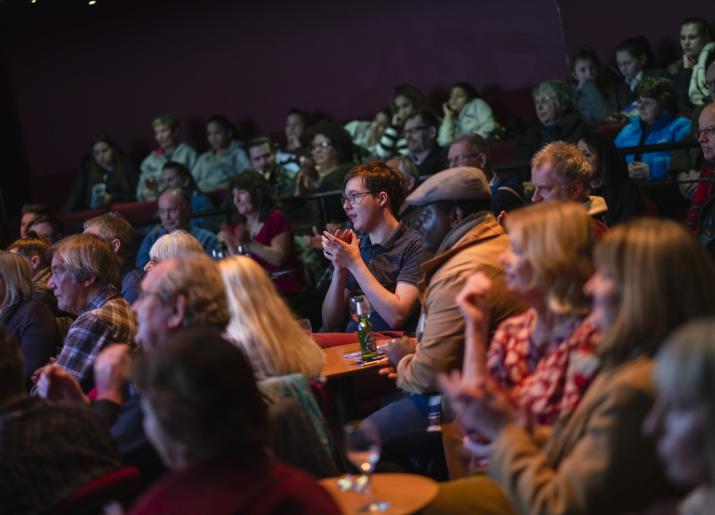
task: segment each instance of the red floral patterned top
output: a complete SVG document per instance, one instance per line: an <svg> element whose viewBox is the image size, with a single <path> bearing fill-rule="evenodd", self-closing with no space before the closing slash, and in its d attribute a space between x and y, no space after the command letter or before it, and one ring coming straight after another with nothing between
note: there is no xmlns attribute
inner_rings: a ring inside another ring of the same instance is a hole
<svg viewBox="0 0 715 515"><path fill-rule="evenodd" d="M600 334L589 318L575 318L563 333L563 338L540 346L531 340L536 321L536 313L532 308L522 314L505 320L496 331L487 354L487 365L491 376L508 389L515 404L530 413L539 425L553 425L560 416L569 414L574 410L599 369L600 363L595 353L597 341Z"/></svg>

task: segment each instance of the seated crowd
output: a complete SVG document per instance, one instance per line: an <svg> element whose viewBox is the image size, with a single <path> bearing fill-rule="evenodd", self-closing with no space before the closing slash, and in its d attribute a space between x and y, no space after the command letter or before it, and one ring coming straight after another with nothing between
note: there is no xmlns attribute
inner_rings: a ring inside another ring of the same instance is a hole
<svg viewBox="0 0 715 515"><path fill-rule="evenodd" d="M82 233L66 235L61 221L43 206L29 203L23 208L19 238L0 252L0 469L0 513L62 512L84 487L129 469L138 476L130 491L107 497L114 513L256 513L339 514L338 500L316 481L346 469L337 447L335 396L345 395L345 377L338 386L324 375L327 360L320 336L305 329L306 317L318 333L356 333L356 303L367 307L372 330L394 336L381 352L373 374L383 376L380 404L362 411L360 426L376 430L384 453L377 469L416 472L442 481L424 513L712 513L715 509L715 296L715 262L695 235L710 204L715 158L715 44L708 23L690 17L681 27L682 59L665 70L656 69L648 42L642 38L625 39L617 48L618 76L585 47L572 58L572 79L543 81L532 90L538 120L517 138L517 157L529 161L530 174L492 166L489 147L505 131L484 99L467 83L454 84L438 118L417 87L398 85L390 104L371 121L355 120L344 126L293 109L287 116L285 148L262 136L243 145L228 119L214 115L205 123L210 150L201 154L180 140L178 119L162 114L151 123L159 146L136 168L106 134L93 140L65 209L109 208L116 201L157 200L159 223L144 233L115 211L86 218ZM672 170L700 173L687 221L647 218L636 181L665 179ZM339 191L339 200L322 206L325 224L302 239L293 232L299 214L312 209L301 197ZM625 155L617 149L693 138L699 143L698 156L660 150ZM622 126L615 140L598 128L604 121ZM223 210L214 210L215 190L225 190Z"/></svg>

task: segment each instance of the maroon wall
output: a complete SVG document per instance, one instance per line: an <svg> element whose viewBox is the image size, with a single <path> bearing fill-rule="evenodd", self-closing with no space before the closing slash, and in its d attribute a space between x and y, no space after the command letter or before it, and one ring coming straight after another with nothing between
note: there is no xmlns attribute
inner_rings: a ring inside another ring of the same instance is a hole
<svg viewBox="0 0 715 515"><path fill-rule="evenodd" d="M61 205L75 168L92 135L105 129L137 160L151 149L152 137L148 122L159 112L174 112L182 119L184 137L197 148L204 149L202 118L221 112L235 120L244 136L281 131L285 111L294 106L323 112L339 120L367 116L388 103L393 85L410 81L426 91L437 108L452 81L468 80L488 94L525 90L539 80L565 74L567 53L588 42L601 52L611 52L621 38L634 32L639 20L650 19L642 32L659 47L675 41L680 16L705 12L705 1L688 0L676 13L640 0L628 6L609 0L599 3L600 16L575 0L439 0L347 0L343 2L270 0L245 3L211 0L188 2L99 0L96 6L49 11L45 6L28 6L0 15L7 24L0 36L5 50L7 74L23 153L19 170L29 175L32 200ZM628 11L614 18L610 10Z"/></svg>

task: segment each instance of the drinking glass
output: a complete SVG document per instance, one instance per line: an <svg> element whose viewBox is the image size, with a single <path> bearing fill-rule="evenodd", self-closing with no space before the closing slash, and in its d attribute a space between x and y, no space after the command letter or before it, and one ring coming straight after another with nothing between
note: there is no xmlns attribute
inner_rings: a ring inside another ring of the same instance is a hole
<svg viewBox="0 0 715 515"><path fill-rule="evenodd" d="M390 506L388 502L373 499L370 490L371 485L370 477L379 459L381 451L381 442L378 429L374 424L368 421L364 421L360 423L351 423L345 426L344 430L346 455L348 459L359 471L362 477L356 481L366 498L367 503L357 511L364 512L377 512L387 510Z"/></svg>
<svg viewBox="0 0 715 515"><path fill-rule="evenodd" d="M357 307L356 306L361 299L364 303L368 318L372 314L372 309L369 301L366 296L362 295L351 296L350 299L349 308L351 319L357 323L358 321Z"/></svg>

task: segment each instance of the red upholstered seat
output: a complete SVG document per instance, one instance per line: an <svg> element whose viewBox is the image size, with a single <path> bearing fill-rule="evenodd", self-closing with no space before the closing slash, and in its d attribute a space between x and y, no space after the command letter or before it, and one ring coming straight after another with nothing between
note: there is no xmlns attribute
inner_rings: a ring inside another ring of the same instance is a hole
<svg viewBox="0 0 715 515"><path fill-rule="evenodd" d="M140 473L136 467L124 467L104 475L77 489L68 497L59 503L51 512L55 515L84 513L91 512L110 502L128 500L138 493L138 489L140 485Z"/></svg>

